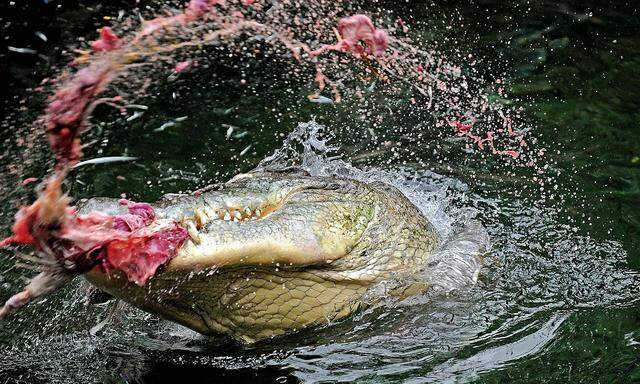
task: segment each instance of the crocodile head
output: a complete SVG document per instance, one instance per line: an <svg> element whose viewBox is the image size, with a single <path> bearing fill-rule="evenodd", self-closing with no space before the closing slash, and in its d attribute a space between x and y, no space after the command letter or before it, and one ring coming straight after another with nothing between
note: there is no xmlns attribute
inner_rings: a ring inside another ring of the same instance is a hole
<svg viewBox="0 0 640 384"><path fill-rule="evenodd" d="M228 183L197 195L167 195L153 205L159 220L168 219L176 220L189 231L189 237L173 258L142 287L130 283L121 273L106 273L97 267L85 276L89 281L100 288L138 307L207 334L225 333L246 343L343 318L365 304L363 298L369 289L379 283L408 273L429 256L437 243L437 237L431 225L399 191L385 184L368 184L346 179L275 173L251 173L237 176ZM94 198L84 202L80 213L98 211L113 214L120 213L123 208L115 199Z"/></svg>

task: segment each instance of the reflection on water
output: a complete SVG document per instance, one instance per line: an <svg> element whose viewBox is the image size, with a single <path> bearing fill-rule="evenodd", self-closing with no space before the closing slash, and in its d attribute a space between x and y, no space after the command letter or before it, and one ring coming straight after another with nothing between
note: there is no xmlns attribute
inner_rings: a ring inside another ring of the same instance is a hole
<svg viewBox="0 0 640 384"><path fill-rule="evenodd" d="M168 382L173 375L165 375L169 367L197 378L199 372L228 380L262 375L261 379L314 381L393 380L423 381L470 380L480 378L482 374L543 354L552 347L560 329L581 309L630 306L640 295L640 276L623 268L625 253L618 243L596 241L578 233L569 225L560 225L552 209L537 208L521 201L486 197L461 186L459 180L421 170L401 169L385 171L356 169L339 159L330 159L322 152L331 148L316 137L318 124L310 123L299 126L276 154L265 161L271 166L297 156L297 162L315 175L337 174L366 181L386 180L399 186L435 224L442 236L463 247L464 253L444 252L423 277L444 289L398 303L390 302L384 307L371 308L343 322L289 337L264 342L252 347L241 347L225 340L209 340L177 325L161 321L128 306L118 308L115 318L95 336L88 334L89 328L105 316L112 304L88 307L83 304L86 283L78 283L68 292L59 296L46 310L31 309L38 317L28 320L30 330L9 348L9 358L4 361L3 374L26 373L28 378L64 381L97 374L113 379L141 379L150 382ZM481 225L461 233L454 228L465 228L473 218L482 221L491 234L492 248L484 257L484 265L476 285L463 283L475 279L474 253L486 246ZM56 315L42 325L47 313Z"/></svg>
<svg viewBox="0 0 640 384"><path fill-rule="evenodd" d="M478 378L484 372L499 368L513 361L535 355L543 350L556 337L555 333L558 329L568 317L568 314L558 313L539 327L539 329L534 332L523 337L512 343L489 348L486 349L477 354L467 358L455 361L449 361L434 367L430 374L423 378L410 379L409 382L419 382L424 380L442 382L449 380L453 377L460 381L469 381Z"/></svg>
<svg viewBox="0 0 640 384"><path fill-rule="evenodd" d="M630 213L638 202L637 134L625 125L637 120L638 91L632 86L640 79L637 46L638 20L619 11L590 6L594 16L585 18L587 5L558 5L535 1L524 7L516 1L501 12L488 6L439 5L427 8L429 23L415 30L427 39L442 38L442 50L449 49L446 37L482 54L486 71L508 71L514 98L504 103L524 103L540 140L549 150L548 169L562 173L556 178L558 199L550 200L541 193L520 191L534 175L464 156L458 144L423 135L425 127L406 114L390 115L371 135L349 130L349 107L300 104L296 97L274 88L252 97L230 86L223 94L201 96L207 105L165 107L160 96L156 117L135 123L119 137L109 136L98 152L119 155L130 153L142 158L134 164L95 165L79 171L71 188L75 195L117 195L122 192L145 199L225 178L262 162L301 163L313 174L336 174L366 180L384 180L398 186L432 220L443 237L464 240L464 229L479 221L489 234L489 245L479 229L466 232L473 241L456 245L475 252L488 245L477 277L471 258L455 259L460 253L443 253L424 278L436 279L446 289L368 310L342 322L320 329L243 348L227 340L210 340L127 306L117 307L114 318L93 337L88 331L112 310L113 303L85 306L86 283L79 281L0 327L3 357L0 377L11 382L166 382L189 378L196 382L286 382L353 381L377 382L556 381L640 381L640 349L638 252L631 237L638 232L638 212ZM471 25L456 41L441 21L453 14ZM5 259L3 266L3 298L20 283L17 273ZM299 126L297 140L283 140L302 121L309 121L311 115L327 127L324 142L315 135L315 123ZM191 118L162 132L150 133L164 122L187 114ZM433 158L434 145L449 151L445 160ZM297 110L289 116L274 117L273 110ZM525 8L523 20L507 18ZM457 272L477 284L462 284ZM22 191L1 191L6 199ZM603 185L609 193L601 201ZM249 145L253 147L242 156L238 155ZM282 145L273 158L266 157ZM502 59L490 57L498 51Z"/></svg>

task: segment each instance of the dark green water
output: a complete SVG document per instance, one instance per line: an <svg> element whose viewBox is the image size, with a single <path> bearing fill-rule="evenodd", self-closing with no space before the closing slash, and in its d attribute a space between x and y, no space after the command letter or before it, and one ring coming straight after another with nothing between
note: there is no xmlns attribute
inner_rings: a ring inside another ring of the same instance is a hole
<svg viewBox="0 0 640 384"><path fill-rule="evenodd" d="M530 170L512 169L499 160L464 154L454 142L419 132L429 132L400 100L377 99L389 107L375 126L358 119L356 104L348 102L338 106L312 104L282 84L282 73L267 75L270 63L259 63L249 70L252 87L239 86L242 75L227 65L162 87L142 118L126 123L126 115L89 134L101 143L88 148L86 157L130 155L140 159L132 163L89 166L79 169L69 187L75 197L126 194L135 199L153 200L163 193L192 190L252 168L281 145L284 138L300 122L315 121L326 126L343 157L356 167L372 166L405 178L413 191L425 193L421 202L443 228L456 224L471 208L490 232L493 246L477 286L459 293L425 298L415 303L378 309L326 328L251 347L241 347L225 341L208 340L127 307L118 310L116 319L95 337L87 331L106 315L108 304L90 308L81 304L84 286L79 283L30 308L0 327L4 359L0 365L0 381L13 382L300 382L590 382L640 382L640 130L640 14L633 3L516 1L512 2L479 1L466 4L455 2L383 4L404 17L426 21L411 32L423 41L436 43L444 56L461 51L479 58L480 80L490 85L495 78L505 78L508 97L498 101L521 107L540 147L547 149L545 173L535 177L550 178L550 193L538 190ZM3 60L18 95L37 77L28 71L41 71L44 65L8 54ZM9 257L3 263L1 298L6 297L22 283ZM60 14L76 21L79 36L105 11L77 12L73 8ZM7 202L27 192L12 182L0 193ZM44 174L46 151L28 167L31 176ZM167 120L184 115L189 119L161 132L153 132ZM10 224L12 202L3 204L3 229ZM15 100L6 102L6 114L18 108ZM6 154L17 150L6 142Z"/></svg>

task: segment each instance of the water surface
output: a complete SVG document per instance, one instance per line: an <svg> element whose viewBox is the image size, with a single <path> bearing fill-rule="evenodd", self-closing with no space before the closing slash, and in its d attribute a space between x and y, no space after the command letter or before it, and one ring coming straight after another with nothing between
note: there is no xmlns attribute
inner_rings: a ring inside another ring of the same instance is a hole
<svg viewBox="0 0 640 384"><path fill-rule="evenodd" d="M136 162L89 165L78 169L68 187L75 197L128 195L132 199L153 200L167 192L190 191L250 169L278 149L282 156L275 161L303 163L313 174L339 173L354 178L392 178L447 238L475 219L483 224L492 240L477 283L366 311L341 323L244 348L227 340L211 340L127 306L83 305L86 286L81 280L22 312L0 328L3 356L0 375L6 382L172 382L178 379L200 382L508 382L640 382L640 243L640 142L637 127L640 98L640 20L633 4L614 7L593 2L478 2L465 5L449 2L400 6L387 1L380 4L409 19L409 13L422 22L410 33L454 60L471 54L479 60L477 80L490 92L497 78L506 78L507 98L493 94L497 102L523 107L527 125L545 153L541 173L511 166L503 159L465 152L460 142L435 134L404 99L391 100L373 93L388 106L378 125L359 118L355 101L334 105L308 103L304 90L293 91L275 75L260 77L270 63L254 64L251 88L240 84L245 74L222 62L215 71L194 73L190 78L161 89L143 118L126 122L127 116L103 124L89 134L99 143L88 148L85 156L137 156ZM3 229L9 227L15 199L28 193L13 179L3 185ZM14 259L2 260L2 298L20 286L22 271L13 267ZM74 8L60 11L64 16L77 15L78 35L104 10L83 11ZM9 79L21 81L20 71L43 70L44 63L7 56L15 66ZM44 149L28 166L31 175L44 175L48 156ZM94 336L89 330L114 310L115 317ZM299 141L282 144L299 123L305 123ZM313 133L319 124L324 126L322 139L333 149L327 150ZM155 133L167 121L187 115L188 119ZM20 104L11 98L4 104L8 114L17 111ZM4 143L7 155L19 150L10 142ZM28 75L16 93L31 85ZM41 48L55 61L55 49ZM178 103L171 97L174 91L182 95ZM539 178L548 181L540 188Z"/></svg>

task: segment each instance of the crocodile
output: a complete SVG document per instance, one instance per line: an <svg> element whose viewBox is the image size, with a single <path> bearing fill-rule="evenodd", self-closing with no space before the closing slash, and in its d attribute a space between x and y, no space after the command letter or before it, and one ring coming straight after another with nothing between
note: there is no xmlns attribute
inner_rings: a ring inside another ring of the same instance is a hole
<svg viewBox="0 0 640 384"><path fill-rule="evenodd" d="M143 286L130 283L122 273L95 268L84 276L94 286L143 310L183 325L205 335L228 335L242 342L250 343L343 319L384 296L406 297L426 289L425 283L410 277L423 267L439 245L440 239L434 227L415 205L395 187L382 182L367 183L345 178L312 176L300 171L257 171L239 175L227 182L195 194L168 194L152 205L158 217L175 220L188 229L189 237L171 260ZM97 211L118 215L124 209L117 199L91 198L81 204L79 213Z"/></svg>

